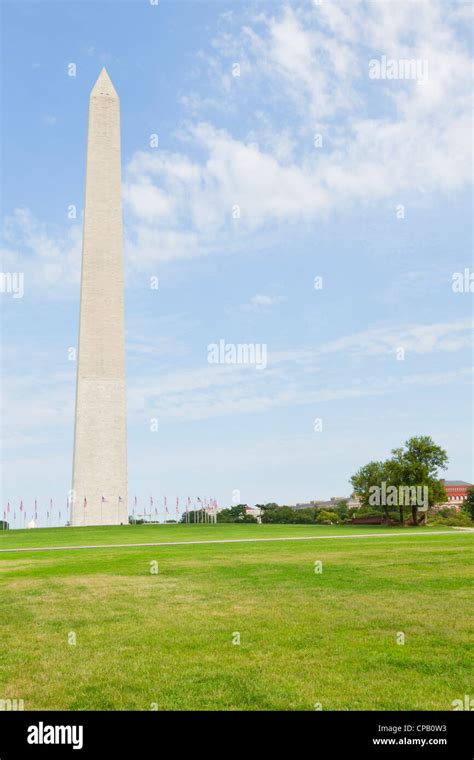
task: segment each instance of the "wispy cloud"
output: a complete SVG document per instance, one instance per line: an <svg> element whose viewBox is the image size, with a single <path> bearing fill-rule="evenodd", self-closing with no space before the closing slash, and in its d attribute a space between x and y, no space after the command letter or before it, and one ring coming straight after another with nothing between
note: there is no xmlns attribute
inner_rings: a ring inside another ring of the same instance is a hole
<svg viewBox="0 0 474 760"><path fill-rule="evenodd" d="M240 310L246 312L253 312L258 313L270 311L272 307L279 305L284 301L284 297L277 295L273 295L261 293L257 293L246 302L240 305Z"/></svg>
<svg viewBox="0 0 474 760"><path fill-rule="evenodd" d="M135 153L127 168L125 186L132 256L138 267L153 259L188 258L232 248L236 238L272 224L322 221L328 213L387 202L415 203L431 193L449 192L470 182L471 118L469 73L471 61L468 44L457 35L460 16L445 13L440 2L340 4L330 2L310 8L306 5L288 6L247 17L236 35L234 15L224 17L231 26L214 39L215 57L203 56L202 70L236 103L266 94L266 102L275 104L272 117L261 115L255 102L253 123L245 140L215 126L209 119L183 125L180 135L187 145L202 156L202 160L164 151ZM429 77L426 82L382 80L368 82L369 59L381 55L429 61ZM291 136L277 114L290 105L298 118ZM231 76L232 61L240 62L239 77ZM203 101L203 117L210 106ZM315 147L316 133L323 143Z"/></svg>
<svg viewBox="0 0 474 760"><path fill-rule="evenodd" d="M57 227L40 222L28 208L16 208L5 220L3 230L4 245L0 250L3 268L25 273L25 291L30 295L46 295L53 297L61 292L62 287L72 284L78 285L80 277L81 235L81 225L77 222L71 222L70 226L60 231ZM55 284L61 284L60 288L52 289Z"/></svg>

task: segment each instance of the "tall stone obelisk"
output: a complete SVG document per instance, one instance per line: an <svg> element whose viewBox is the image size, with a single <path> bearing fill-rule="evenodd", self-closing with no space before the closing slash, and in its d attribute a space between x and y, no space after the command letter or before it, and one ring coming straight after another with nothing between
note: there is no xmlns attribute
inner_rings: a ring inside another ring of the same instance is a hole
<svg viewBox="0 0 474 760"><path fill-rule="evenodd" d="M84 215L79 340L77 377L71 522L73 526L128 523L125 359L124 336L124 289L121 188L120 113L119 98L104 67L90 94L89 108L85 203Z"/></svg>

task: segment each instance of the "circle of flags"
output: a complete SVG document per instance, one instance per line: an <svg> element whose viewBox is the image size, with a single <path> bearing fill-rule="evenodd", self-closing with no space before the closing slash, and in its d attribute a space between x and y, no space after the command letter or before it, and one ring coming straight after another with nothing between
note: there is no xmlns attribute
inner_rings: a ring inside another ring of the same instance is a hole
<svg viewBox="0 0 474 760"><path fill-rule="evenodd" d="M171 519L167 496L163 496L163 508L161 512L157 503L151 494L149 500L149 512L145 506L140 514L138 498L134 495L131 512L132 522L136 522L138 518L147 523L168 523L175 524L179 522L213 523L217 521L218 504L216 500L198 497L194 501L188 496L184 503L184 509L180 510L180 497L176 496L175 509L175 517ZM21 499L18 509L18 522L17 520L17 509L8 502L3 511L3 529L11 528L26 528L30 514L34 527L38 527L38 501L36 497L30 511ZM72 509L71 500L67 497L64 514L60 506L55 510L53 499L49 498L49 503L44 513L46 518L39 521L46 523L40 527L64 527L70 525ZM100 507L102 516L104 505L108 505L109 499L102 494ZM83 501L84 521L88 505L88 501L85 495ZM123 499L119 494L117 504L123 504Z"/></svg>

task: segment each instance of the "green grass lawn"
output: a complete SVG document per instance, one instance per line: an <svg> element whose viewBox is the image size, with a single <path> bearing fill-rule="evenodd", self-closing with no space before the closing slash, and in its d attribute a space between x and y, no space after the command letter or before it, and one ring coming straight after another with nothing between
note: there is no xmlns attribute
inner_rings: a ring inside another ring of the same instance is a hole
<svg viewBox="0 0 474 760"><path fill-rule="evenodd" d="M451 709L451 702L473 692L472 663L469 646L472 639L473 535L454 531L447 535L434 535L434 528L416 529L418 536L233 544L115 548L48 552L0 553L0 698L24 699L26 709L124 709L149 710L154 703L159 710L188 709L312 710L317 702L326 710L349 709ZM148 526L10 531L0 535L0 548L270 537L383 533L384 528L262 525ZM405 645L396 644L399 632L405 633ZM313 571L318 560L323 562L321 575ZM77 637L75 646L67 642L71 632ZM158 574L150 572L154 561L158 562ZM241 644L233 643L238 632Z"/></svg>
<svg viewBox="0 0 474 760"><path fill-rule="evenodd" d="M435 526L423 528L372 526L352 526L292 525L269 524L265 525L247 524L220 524L214 525L200 524L180 525L148 525L35 529L0 531L0 549L45 546L71 546L88 545L162 542L228 539L313 536L320 535L362 534L388 532L437 532L453 529Z"/></svg>

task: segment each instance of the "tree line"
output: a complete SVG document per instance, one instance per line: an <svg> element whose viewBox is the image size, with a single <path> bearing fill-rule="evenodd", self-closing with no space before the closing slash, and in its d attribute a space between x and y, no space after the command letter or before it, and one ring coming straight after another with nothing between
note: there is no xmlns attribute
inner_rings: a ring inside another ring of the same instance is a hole
<svg viewBox="0 0 474 760"><path fill-rule="evenodd" d="M342 500L325 509L310 507L298 509L294 507L275 503L257 504L261 511L261 523L306 524L338 524L351 522L354 517L380 516L387 524L393 523L418 525L426 522L428 515L433 516L433 506L447 503L447 494L440 479L441 473L448 465L448 456L445 450L434 442L430 436L415 436L406 441L403 446L392 449L390 457L384 460L372 461L360 468L350 479L354 496L358 498L361 507L349 507L347 500ZM468 497L459 515L449 508L440 509L434 518L469 525L474 519L474 486L468 490ZM258 518L246 513L248 505L240 504L217 512L217 523L256 523Z"/></svg>

